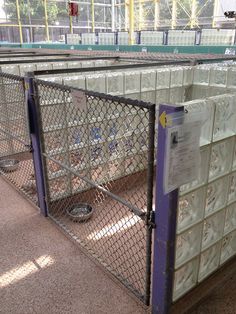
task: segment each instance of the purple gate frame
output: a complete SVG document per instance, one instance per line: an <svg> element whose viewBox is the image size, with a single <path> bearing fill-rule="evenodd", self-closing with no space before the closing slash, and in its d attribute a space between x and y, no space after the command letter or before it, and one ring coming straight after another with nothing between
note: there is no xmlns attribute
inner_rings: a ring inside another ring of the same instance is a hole
<svg viewBox="0 0 236 314"><path fill-rule="evenodd" d="M158 129L157 163L156 172L156 188L155 195L156 193L155 208L155 223L156 227L154 231L153 260L152 292L152 314L165 314L169 313L172 301L173 284L174 276L175 250L176 226L179 190L177 189L167 194L164 193L164 175L165 155L166 133L166 128L160 123L160 116L164 113L168 115L169 114L184 112L184 107L181 106L163 104L159 106Z"/></svg>

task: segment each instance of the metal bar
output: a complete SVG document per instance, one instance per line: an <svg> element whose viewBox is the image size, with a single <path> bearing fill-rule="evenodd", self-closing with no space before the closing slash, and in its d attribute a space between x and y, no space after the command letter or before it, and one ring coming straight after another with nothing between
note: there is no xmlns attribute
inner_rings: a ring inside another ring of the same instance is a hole
<svg viewBox="0 0 236 314"><path fill-rule="evenodd" d="M197 25L198 27L197 14L197 2L196 0L192 0L191 12L191 16L190 27L192 29L196 27Z"/></svg>
<svg viewBox="0 0 236 314"><path fill-rule="evenodd" d="M149 136L148 143L148 158L147 181L147 209L146 224L147 228L146 241L146 278L145 293L145 297L144 301L147 306L151 305L150 304L151 277L151 269L152 247L152 231L153 227L151 223L152 223L153 209L153 197L154 175L154 160L155 138L155 106L149 110L149 123L148 132Z"/></svg>
<svg viewBox="0 0 236 314"><path fill-rule="evenodd" d="M142 219L144 220L146 216L146 213L141 211L140 209L126 201L118 196L107 190L100 185L97 184L89 179L82 176L77 172L59 161L54 158L50 156L45 153L43 153L43 156L49 159L68 171L78 177L82 180L89 184L95 188L106 194L110 197L114 199L124 205L129 208L131 212L138 216Z"/></svg>
<svg viewBox="0 0 236 314"><path fill-rule="evenodd" d="M27 97L29 124L30 134L33 151L33 159L35 174L35 176L37 191L39 207L42 215L47 217L48 211L46 202L44 180L44 175L42 163L41 153L40 138L38 122L38 116L36 103L38 96L37 91L35 94L33 78L25 77L25 85Z"/></svg>
<svg viewBox="0 0 236 314"><path fill-rule="evenodd" d="M164 175L165 155L166 129L161 124L159 119L158 121L158 137L157 158L157 162L156 179L157 177L156 188L155 215L155 220L156 228L154 232L154 255L153 264L152 287L152 308L153 314L168 314L172 300L172 293L174 269L175 251L176 226L178 199L178 189L168 194L164 194ZM164 113L169 114L177 112L184 112L184 106L164 105L160 105L159 110L159 117Z"/></svg>
<svg viewBox="0 0 236 314"><path fill-rule="evenodd" d="M155 9L154 16L154 30L158 30L157 29L160 25L160 0L154 0L154 11Z"/></svg>
<svg viewBox="0 0 236 314"><path fill-rule="evenodd" d="M70 34L73 34L73 17L71 16L69 16L70 28Z"/></svg>
<svg viewBox="0 0 236 314"><path fill-rule="evenodd" d="M44 0L44 7L45 23L46 39L47 43L48 42L50 41L49 32L48 23L48 19L47 4L47 0Z"/></svg>
<svg viewBox="0 0 236 314"><path fill-rule="evenodd" d="M134 0L129 0L129 45L133 45L135 43L134 36Z"/></svg>
<svg viewBox="0 0 236 314"><path fill-rule="evenodd" d="M171 28L174 29L175 29L177 25L177 0L172 0L172 13Z"/></svg>
<svg viewBox="0 0 236 314"><path fill-rule="evenodd" d="M16 0L16 6L17 14L17 18L19 30L20 40L20 44L24 43L23 42L23 38L22 27L21 20L20 11L19 0Z"/></svg>

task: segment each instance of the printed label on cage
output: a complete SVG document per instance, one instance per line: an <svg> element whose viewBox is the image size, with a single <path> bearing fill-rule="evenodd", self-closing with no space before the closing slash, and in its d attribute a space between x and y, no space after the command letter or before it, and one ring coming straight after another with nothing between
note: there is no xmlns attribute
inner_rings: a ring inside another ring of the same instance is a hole
<svg viewBox="0 0 236 314"><path fill-rule="evenodd" d="M176 189L182 185L190 182L194 180L198 177L198 173L200 168L200 148L199 146L201 130L201 121L194 121L171 127L172 128L167 128L166 153L164 173L164 191L166 194Z"/></svg>
<svg viewBox="0 0 236 314"><path fill-rule="evenodd" d="M77 106L79 110L87 110L87 101L86 94L82 91L76 90L72 90L71 93L73 104Z"/></svg>

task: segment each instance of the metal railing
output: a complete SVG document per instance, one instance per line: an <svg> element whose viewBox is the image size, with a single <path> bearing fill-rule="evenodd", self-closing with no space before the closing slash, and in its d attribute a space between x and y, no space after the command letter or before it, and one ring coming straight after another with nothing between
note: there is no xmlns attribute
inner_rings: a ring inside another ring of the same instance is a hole
<svg viewBox="0 0 236 314"><path fill-rule="evenodd" d="M38 122L40 129L46 191L46 197L49 216L108 270L143 301L149 305L150 292L152 213L154 153L154 139L155 105L138 101L85 91L35 79L34 83L34 94L39 117ZM72 216L73 210L82 206L92 214L92 218L83 222Z"/></svg>

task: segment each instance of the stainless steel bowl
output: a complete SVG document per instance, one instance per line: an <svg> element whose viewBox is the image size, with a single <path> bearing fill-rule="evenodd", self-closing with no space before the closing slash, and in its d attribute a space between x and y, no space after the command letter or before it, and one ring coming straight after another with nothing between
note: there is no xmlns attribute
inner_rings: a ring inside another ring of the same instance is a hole
<svg viewBox="0 0 236 314"><path fill-rule="evenodd" d="M84 222L90 219L93 214L94 210L93 209L89 204L83 203L77 203L66 209L66 212L71 219L75 222Z"/></svg>
<svg viewBox="0 0 236 314"><path fill-rule="evenodd" d="M19 160L11 159L7 159L5 160L0 160L0 168L6 172L12 172L17 170L19 166Z"/></svg>

